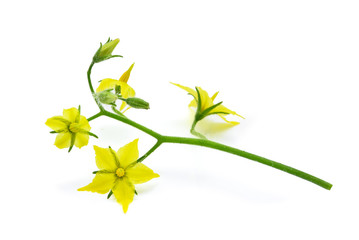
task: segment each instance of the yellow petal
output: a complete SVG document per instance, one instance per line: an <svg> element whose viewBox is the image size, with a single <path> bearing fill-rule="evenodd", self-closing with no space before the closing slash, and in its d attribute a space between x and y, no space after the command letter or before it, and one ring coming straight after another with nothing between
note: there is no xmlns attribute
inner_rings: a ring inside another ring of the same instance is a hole
<svg viewBox="0 0 359 240"><path fill-rule="evenodd" d="M116 161L114 154L117 154L113 152L111 152L111 149L107 148L103 148L96 146L94 146L94 148L96 156L96 163L97 167L101 170L106 170L114 173L119 166L117 166Z"/></svg>
<svg viewBox="0 0 359 240"><path fill-rule="evenodd" d="M63 117L67 120L71 122L75 122L76 119L79 113L78 109L77 109L73 107L73 108L68 109L64 109L63 112Z"/></svg>
<svg viewBox="0 0 359 240"><path fill-rule="evenodd" d="M67 124L65 123L67 120L60 116L56 116L48 119L47 120L45 124L52 129L56 131L60 130L67 129Z"/></svg>
<svg viewBox="0 0 359 240"><path fill-rule="evenodd" d="M221 104L222 105L220 105L210 111L213 112L224 112L229 114L236 115L244 119L244 117L231 110L227 108Z"/></svg>
<svg viewBox="0 0 359 240"><path fill-rule="evenodd" d="M80 133L80 132L76 134L74 145L79 148L80 148L87 145L89 141L89 134L85 133Z"/></svg>
<svg viewBox="0 0 359 240"><path fill-rule="evenodd" d="M117 153L119 159L120 165L122 168L126 168L128 165L137 160L139 156L138 147L138 139L135 139L135 140L120 148Z"/></svg>
<svg viewBox="0 0 359 240"><path fill-rule="evenodd" d="M189 107L193 107L197 108L197 101L194 99L193 99L188 106Z"/></svg>
<svg viewBox="0 0 359 240"><path fill-rule="evenodd" d="M96 173L96 175L91 183L84 187L78 189L78 191L87 191L96 192L102 194L104 194L110 191L114 185L116 180L117 180L115 173Z"/></svg>
<svg viewBox="0 0 359 240"><path fill-rule="evenodd" d="M119 85L119 81L114 79L106 78L107 79L103 79L100 83L100 84L96 90L97 93L108 89L114 89L116 85Z"/></svg>
<svg viewBox="0 0 359 240"><path fill-rule="evenodd" d="M72 134L68 132L64 132L57 134L57 136L54 144L59 148L61 149L65 148L70 147L71 142L71 138Z"/></svg>
<svg viewBox="0 0 359 240"><path fill-rule="evenodd" d="M91 129L91 128L87 119L86 118L86 117L80 115L79 124L79 128L86 131L90 131Z"/></svg>
<svg viewBox="0 0 359 240"><path fill-rule="evenodd" d="M126 102L122 102L121 106L120 107L120 111L122 111L127 105L127 103ZM126 110L127 110L127 109L126 108Z"/></svg>
<svg viewBox="0 0 359 240"><path fill-rule="evenodd" d="M128 209L129 204L133 201L135 189L133 184L129 181L127 177L122 177L117 180L115 185L112 189L112 190L117 201L119 203L122 205L124 213L126 213Z"/></svg>
<svg viewBox="0 0 359 240"><path fill-rule="evenodd" d="M218 91L211 97L212 101L214 101L219 92Z"/></svg>
<svg viewBox="0 0 359 240"><path fill-rule="evenodd" d="M125 71L121 77L120 77L119 81L122 82L127 83L129 78L134 65L134 63L133 63L126 72Z"/></svg>
<svg viewBox="0 0 359 240"><path fill-rule="evenodd" d="M235 125L239 124L239 122L234 121L230 121L226 119L224 114L218 114L218 116L219 116L226 122L230 124Z"/></svg>
<svg viewBox="0 0 359 240"><path fill-rule="evenodd" d="M182 86L182 85L170 82L172 84L186 91L192 95L196 100L197 98L197 94L196 90L190 88L185 86Z"/></svg>
<svg viewBox="0 0 359 240"><path fill-rule="evenodd" d="M213 106L213 100L211 99L206 91L199 87L197 87L198 90L200 94L201 100L201 111L203 111L209 107Z"/></svg>
<svg viewBox="0 0 359 240"><path fill-rule="evenodd" d="M137 163L136 165L127 169L126 170L126 175L133 184L139 184L144 183L154 178L159 177L159 175L158 174L153 172L154 171L141 163Z"/></svg>
<svg viewBox="0 0 359 240"><path fill-rule="evenodd" d="M122 86L121 87L121 94L123 98L127 98L136 96L135 95L135 92L133 88L131 87L126 83L122 82L121 81L118 85Z"/></svg>

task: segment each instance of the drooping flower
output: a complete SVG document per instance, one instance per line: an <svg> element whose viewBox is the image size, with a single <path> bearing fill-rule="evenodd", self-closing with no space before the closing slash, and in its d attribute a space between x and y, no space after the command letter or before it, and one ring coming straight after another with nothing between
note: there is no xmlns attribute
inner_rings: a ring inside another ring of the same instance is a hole
<svg viewBox="0 0 359 240"><path fill-rule="evenodd" d="M96 137L93 133L89 132L91 128L85 116L80 115L80 106L78 109L74 108L66 109L63 110L63 116L55 116L48 119L45 124L53 130L51 133L56 133L58 134L55 141L54 145L61 149L64 148L69 148L69 153L73 146L80 148L88 144L89 139L89 135Z"/></svg>
<svg viewBox="0 0 359 240"><path fill-rule="evenodd" d="M118 86L120 87L120 91L121 97L127 99L127 98L131 98L135 96L135 92L134 89L127 84L129 78L134 65L134 63L133 63L126 72L123 73L119 80L108 78L101 80L100 84L96 90L97 93L99 93L106 90L110 90L115 89L117 85ZM129 108L125 109L126 105L127 105L125 101L121 103L120 110L121 111L126 110Z"/></svg>
<svg viewBox="0 0 359 240"><path fill-rule="evenodd" d="M136 192L134 184L139 184L144 183L154 178L159 177L159 175L143 164L137 161L139 155L138 148L138 138L130 143L121 148L116 152L111 148L103 148L96 146L94 146L96 157L96 164L99 169L96 173L96 175L92 182L86 186L77 190L80 191L89 191L104 194L110 192L109 196L113 193L116 199L122 206L124 213L127 212L129 204L133 201L134 195Z"/></svg>
<svg viewBox="0 0 359 240"><path fill-rule="evenodd" d="M197 117L198 117L197 121L198 121L209 115L213 115L213 114L217 115L223 119L226 122L233 125L239 124L239 122L227 120L225 116L229 114L235 115L240 117L243 118L242 116L231 110L222 105L222 102L215 104L214 105L214 101L219 92L217 92L211 97L209 97L208 93L200 87L196 87L196 90L190 88L185 86L179 85L181 84L171 83L174 85L186 91L195 98L190 102L189 107L193 107L197 109L196 116Z"/></svg>

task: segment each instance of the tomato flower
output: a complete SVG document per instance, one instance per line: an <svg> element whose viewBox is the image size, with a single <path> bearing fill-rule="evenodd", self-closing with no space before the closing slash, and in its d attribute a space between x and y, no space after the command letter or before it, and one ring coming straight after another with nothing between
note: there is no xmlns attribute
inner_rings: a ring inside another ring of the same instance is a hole
<svg viewBox="0 0 359 240"><path fill-rule="evenodd" d="M89 139L89 135L93 136L97 138L96 134L89 132L91 128L85 116L80 115L80 106L78 109L74 108L66 109L63 110L63 116L55 116L48 119L45 124L52 129L54 130L49 133L56 133L58 134L55 141L54 145L61 149L64 148L69 148L69 153L73 146L80 148L88 144Z"/></svg>
<svg viewBox="0 0 359 240"><path fill-rule="evenodd" d="M101 194L105 194L109 192L109 197L113 193L116 199L122 206L124 213L126 213L129 205L133 200L135 194L137 194L134 184L139 184L144 183L154 178L159 177L159 175L143 164L137 161L139 155L138 148L138 138L130 143L121 148L116 152L111 148L103 148L96 146L94 146L96 157L96 164L99 169L98 171L94 172L96 175L92 182L86 186L77 190L80 191L87 191L96 192Z"/></svg>

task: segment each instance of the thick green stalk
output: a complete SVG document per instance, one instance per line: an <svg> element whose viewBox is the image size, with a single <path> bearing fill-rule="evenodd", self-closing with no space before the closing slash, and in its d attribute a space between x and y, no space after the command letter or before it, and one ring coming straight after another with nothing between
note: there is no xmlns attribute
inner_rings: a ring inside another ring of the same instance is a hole
<svg viewBox="0 0 359 240"><path fill-rule="evenodd" d="M323 180L311 175L299 170L277 162L268 159L254 154L250 153L225 145L219 143L204 139L186 138L180 137L164 136L160 139L165 143L174 143L194 145L206 147L219 150L246 158L269 166L280 170L296 176L311 182L328 190L330 190L333 185Z"/></svg>
<svg viewBox="0 0 359 240"><path fill-rule="evenodd" d="M299 170L285 165L251 153L225 145L205 139L189 138L169 136L165 136L158 133L123 116L118 115L107 111L103 108L102 104L94 97L95 100L101 111L88 119L88 122L101 116L106 116L122 122L132 126L140 130L157 139L157 143L145 154L136 161L141 162L159 147L163 143L173 143L194 145L206 147L219 150L246 158L269 166L296 176L311 182L328 190L330 190L333 185L323 180ZM95 92L92 86L90 75L94 62L92 62L89 68L87 73L88 81L91 92L94 96ZM197 121L195 121L191 128L191 132L194 131L195 126Z"/></svg>

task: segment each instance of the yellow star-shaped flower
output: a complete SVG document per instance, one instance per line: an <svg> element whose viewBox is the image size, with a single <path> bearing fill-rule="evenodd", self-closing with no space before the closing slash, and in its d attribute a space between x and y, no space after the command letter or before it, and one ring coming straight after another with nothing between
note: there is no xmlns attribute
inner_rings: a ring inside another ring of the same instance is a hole
<svg viewBox="0 0 359 240"><path fill-rule="evenodd" d="M176 86L177 86L186 91L195 98L190 102L189 107L193 107L197 109L198 116L199 115L204 114L201 117L202 120L206 116L215 114L222 118L225 122L235 125L240 123L235 121L230 121L225 118L225 115L232 114L240 117L243 118L242 116L231 110L227 108L220 103L216 104L213 103L215 99L219 92L217 92L211 97L209 97L208 93L200 87L196 87L197 90L192 89L188 87L180 85L181 84L171 83ZM200 99L200 106L198 106L199 101Z"/></svg>
<svg viewBox="0 0 359 240"><path fill-rule="evenodd" d="M88 144L89 139L89 135L97 137L97 136L89 132L91 128L85 116L80 115L80 106L79 109L73 108L63 110L63 116L58 116L52 117L47 120L45 124L49 127L55 131L50 132L58 134L55 141L54 145L61 149L69 147L70 152L74 144L78 149Z"/></svg>
<svg viewBox="0 0 359 240"><path fill-rule="evenodd" d="M126 72L123 73L119 80L107 78L102 80L96 91L98 93L105 90L111 89L115 89L116 85L121 87L121 93L122 98L130 98L135 96L135 92L134 89L127 84L129 78L134 65L134 63L133 63ZM123 101L120 107L120 111L124 110L124 108L126 112L129 108L125 109L125 108L127 104Z"/></svg>
<svg viewBox="0 0 359 240"><path fill-rule="evenodd" d="M134 185L144 183L154 178L159 177L159 175L143 164L136 161L139 155L138 148L138 138L130 143L121 148L116 152L111 148L102 148L94 145L94 149L96 154L96 164L99 169L96 173L96 175L92 182L86 186L77 190L80 191L88 191L100 193L100 194L113 193L118 203L122 205L124 213L127 212L129 204L133 201L134 195L136 192Z"/></svg>

